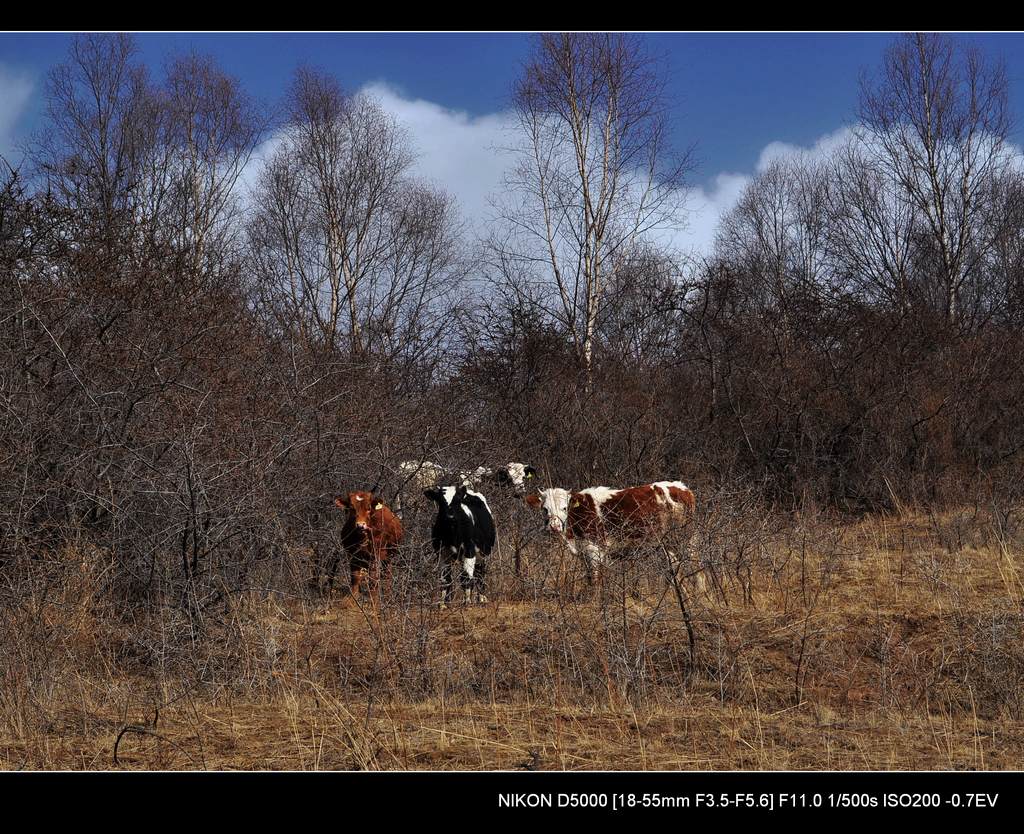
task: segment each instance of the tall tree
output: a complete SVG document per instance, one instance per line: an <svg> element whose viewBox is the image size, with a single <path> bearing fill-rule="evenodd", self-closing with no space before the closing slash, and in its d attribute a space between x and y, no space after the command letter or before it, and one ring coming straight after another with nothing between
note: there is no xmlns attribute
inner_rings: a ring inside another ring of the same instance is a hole
<svg viewBox="0 0 1024 834"><path fill-rule="evenodd" d="M207 260L221 258L227 253L239 208L237 201L239 181L262 137L266 122L262 112L243 91L238 80L224 72L211 57L191 53L174 58L167 67L166 79L159 93L166 116L170 193L167 201L168 231L176 250L187 254L193 269L200 269Z"/></svg>
<svg viewBox="0 0 1024 834"><path fill-rule="evenodd" d="M65 209L79 239L92 239L105 246L109 255L121 239L150 229L154 207L161 204L160 197L145 193L146 185L162 186L146 177L147 171L164 170L164 164L149 165L159 130L160 110L154 106L153 93L146 71L133 60L137 49L130 35L87 34L73 38L67 60L50 71L46 84L47 126L34 147L33 158L57 204Z"/></svg>
<svg viewBox="0 0 1024 834"><path fill-rule="evenodd" d="M842 289L857 292L867 300L887 303L904 315L910 310L912 299L914 242L918 239L916 213L913 202L899 186L886 166L876 165L872 148L866 148L854 137L839 148L827 162L828 198L829 210L827 234L831 266Z"/></svg>
<svg viewBox="0 0 1024 834"><path fill-rule="evenodd" d="M680 224L683 195L681 187L689 156L673 154L669 146L665 83L659 64L638 36L606 33L540 34L512 92L518 140L514 148L516 162L506 180L506 197L499 202L499 213L507 222L505 234L491 240L491 248L507 277L527 276L554 288L547 310L571 336L589 388L592 377L594 349L604 285L618 258L646 235Z"/></svg>
<svg viewBox="0 0 1024 834"><path fill-rule="evenodd" d="M424 313L448 295L458 274L456 205L447 194L410 177L414 154L408 133L370 97L346 95L331 76L301 69L292 85L289 117L276 151L262 169L255 197L256 212L249 231L255 263L280 313L307 338L332 348L345 337L354 356L372 348L388 352L424 324Z"/></svg>
<svg viewBox="0 0 1024 834"><path fill-rule="evenodd" d="M946 35L917 33L903 36L887 51L880 77L863 81L859 112L863 137L877 163L913 203L927 230L938 275L937 300L948 322L955 323L963 316L961 297L977 263L987 255L992 243L983 222L993 191L989 186L1010 164L1007 142L1011 122L1008 110L1006 70L1001 62L988 62L978 49L962 47Z"/></svg>
<svg viewBox="0 0 1024 834"><path fill-rule="evenodd" d="M826 208L827 182L822 164L807 156L791 159L775 160L749 184L737 205L722 219L716 241L719 253L736 266L740 266L754 296L772 313L780 316L784 329L788 329L790 308L794 298L818 292L825 278L827 213Z"/></svg>

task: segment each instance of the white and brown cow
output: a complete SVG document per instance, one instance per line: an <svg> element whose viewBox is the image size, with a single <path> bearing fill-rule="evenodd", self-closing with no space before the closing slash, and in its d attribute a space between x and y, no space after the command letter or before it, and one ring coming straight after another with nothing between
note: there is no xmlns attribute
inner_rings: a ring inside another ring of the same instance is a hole
<svg viewBox="0 0 1024 834"><path fill-rule="evenodd" d="M527 496L527 503L544 511L548 531L563 538L571 551L582 558L589 575L606 564L613 549L620 544L636 545L655 540L669 542L669 556L674 568L678 562L678 556L673 548L688 539L695 506L694 493L681 481L661 481L644 485L622 489L594 487L571 493L565 489L551 488Z"/></svg>

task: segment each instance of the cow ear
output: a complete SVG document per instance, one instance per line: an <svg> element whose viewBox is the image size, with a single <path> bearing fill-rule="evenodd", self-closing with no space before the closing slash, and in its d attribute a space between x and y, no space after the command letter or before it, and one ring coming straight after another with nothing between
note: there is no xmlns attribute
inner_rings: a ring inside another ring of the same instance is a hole
<svg viewBox="0 0 1024 834"><path fill-rule="evenodd" d="M340 495L335 497L334 503L338 508L343 509L348 509L352 507L347 497Z"/></svg>
<svg viewBox="0 0 1024 834"><path fill-rule="evenodd" d="M384 504L379 500L375 502L374 506L374 510L378 511L384 508Z"/></svg>
<svg viewBox="0 0 1024 834"><path fill-rule="evenodd" d="M542 506L542 502L538 495L531 493L526 496L526 503L534 508L539 508Z"/></svg>
<svg viewBox="0 0 1024 834"><path fill-rule="evenodd" d="M536 471L533 467L527 466L524 471L525 471L525 478L528 479L535 477Z"/></svg>
<svg viewBox="0 0 1024 834"><path fill-rule="evenodd" d="M432 500L437 501L440 496L440 492L437 490L432 488L428 488L423 491L424 496Z"/></svg>

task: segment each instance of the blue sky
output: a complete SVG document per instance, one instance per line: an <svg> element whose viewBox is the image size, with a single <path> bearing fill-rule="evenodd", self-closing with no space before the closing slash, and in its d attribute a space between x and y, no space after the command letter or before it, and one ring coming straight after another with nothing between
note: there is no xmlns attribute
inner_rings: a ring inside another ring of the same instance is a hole
<svg viewBox="0 0 1024 834"><path fill-rule="evenodd" d="M694 186L711 193L734 174L733 191L755 171L767 148L779 145L809 147L854 120L860 71L878 68L883 51L894 36L886 34L649 34L651 47L666 57L674 115L674 138L680 147L695 144L699 166L691 178ZM295 67L303 63L333 72L349 90L369 88L384 96L399 117L410 117L418 129L440 131L434 138L418 137L440 157L445 154L445 131L454 125L461 133L451 146L485 140L494 133L483 128L506 107L511 84L528 49L527 34L137 34L142 59L157 71L167 53L192 49L215 55L226 70L239 77L252 95L269 102L280 100ZM70 34L0 34L0 152L7 153L39 123L45 72L65 56ZM990 34L963 36L1008 62L1014 112L1024 114L1024 34ZM448 170L443 159L428 160L427 172L441 178ZM479 195L468 196L470 210L478 210ZM1014 141L1024 144L1019 128Z"/></svg>

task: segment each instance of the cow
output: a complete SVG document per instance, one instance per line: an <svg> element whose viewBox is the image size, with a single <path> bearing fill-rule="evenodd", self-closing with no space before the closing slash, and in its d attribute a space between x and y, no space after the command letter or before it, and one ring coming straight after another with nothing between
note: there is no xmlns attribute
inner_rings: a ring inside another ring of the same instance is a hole
<svg viewBox="0 0 1024 834"><path fill-rule="evenodd" d="M512 491L521 496L526 493L529 480L535 478L537 473L534 467L520 463L511 463L498 467L481 466L471 471L461 470L447 473L439 479L436 485L461 485L473 489L489 486Z"/></svg>
<svg viewBox="0 0 1024 834"><path fill-rule="evenodd" d="M430 461L407 460L398 464L397 471L402 487L396 500L396 509L401 515L402 509L401 494L405 487L410 487L413 492L445 486L465 486L472 490L488 485L511 489L519 495L525 494L529 481L537 476L536 469L530 465L514 462L495 468L481 466L471 471L465 470L450 470L437 463Z"/></svg>
<svg viewBox="0 0 1024 834"><path fill-rule="evenodd" d="M688 533L695 507L694 493L680 481L661 481L640 486L622 489L595 487L572 493L564 489L552 488L529 494L526 499L529 505L543 510L549 531L563 539L573 553L581 557L591 579L595 570L607 565L611 544L624 543L634 544L671 534ZM668 550L672 569L678 568L678 559L674 551Z"/></svg>
<svg viewBox="0 0 1024 834"><path fill-rule="evenodd" d="M409 460L398 463L397 472L404 485L408 485L418 490L426 489L437 485L446 474L446 470L439 464L426 460L420 461Z"/></svg>
<svg viewBox="0 0 1024 834"><path fill-rule="evenodd" d="M536 477L537 473L535 467L517 462L511 462L503 466L495 468L480 467L470 476L474 485L479 485L485 482L489 482L499 487L508 488L521 495L527 491L528 482Z"/></svg>
<svg viewBox="0 0 1024 834"><path fill-rule="evenodd" d="M361 582L368 578L368 589L372 597L379 602L379 587L382 572L387 582L389 571L389 560L403 539L402 524L385 504L370 491L354 491L335 497L334 505L346 512L346 519L342 529L341 542L350 559L350 596L357 599Z"/></svg>
<svg viewBox="0 0 1024 834"><path fill-rule="evenodd" d="M479 603L486 603L485 588L486 560L497 541L493 517L485 497L463 485L426 489L423 494L436 504L437 514L431 530L432 545L441 562L441 609L446 607L451 595L453 566L460 562L460 583L463 589L466 604L470 604L475 590Z"/></svg>

